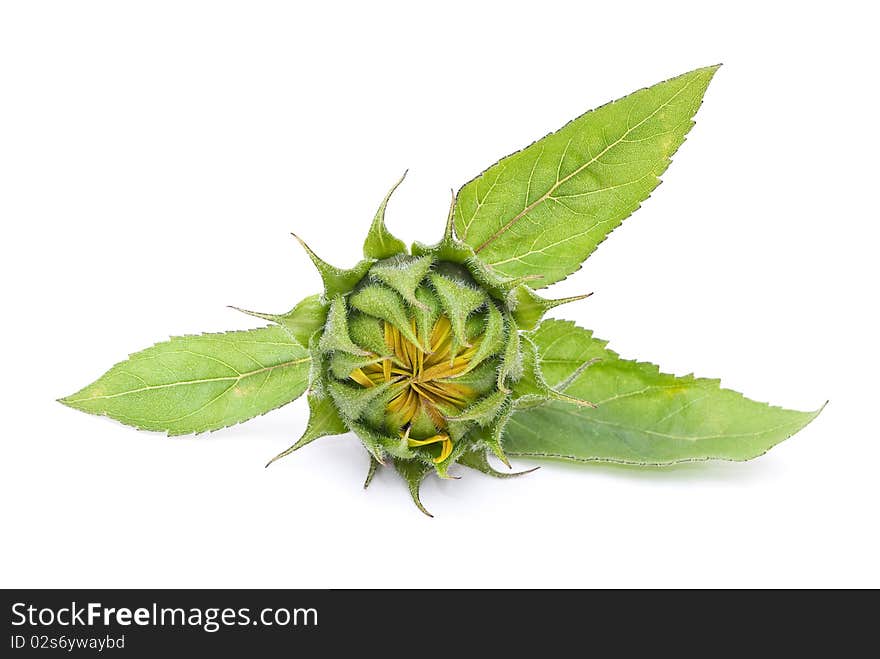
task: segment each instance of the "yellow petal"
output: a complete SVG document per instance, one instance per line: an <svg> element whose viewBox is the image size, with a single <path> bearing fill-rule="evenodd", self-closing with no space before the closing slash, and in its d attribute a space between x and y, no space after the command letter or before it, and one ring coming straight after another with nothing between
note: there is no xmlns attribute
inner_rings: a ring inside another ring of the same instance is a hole
<svg viewBox="0 0 880 659"><path fill-rule="evenodd" d="M407 442L408 446L413 447L427 446L428 445L449 440L448 436L444 434L438 434L423 440L416 440L411 438L407 438Z"/></svg>
<svg viewBox="0 0 880 659"><path fill-rule="evenodd" d="M453 444L451 440L447 437L445 441L443 442L440 455L432 460L435 463L439 463L444 461L451 453L453 449Z"/></svg>
<svg viewBox="0 0 880 659"><path fill-rule="evenodd" d="M369 388L375 386L373 381L367 376L361 368L358 368L351 372L350 377L357 382L363 386Z"/></svg>

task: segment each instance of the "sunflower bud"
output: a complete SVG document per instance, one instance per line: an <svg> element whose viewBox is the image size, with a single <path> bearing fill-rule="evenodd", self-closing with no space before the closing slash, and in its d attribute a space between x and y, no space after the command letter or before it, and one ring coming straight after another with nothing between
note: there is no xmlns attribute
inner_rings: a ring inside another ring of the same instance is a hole
<svg viewBox="0 0 880 659"><path fill-rule="evenodd" d="M488 450L510 466L501 446L502 431L514 407L563 396L545 386L533 343L520 331L532 329L548 309L567 300L544 300L522 281L501 276L477 258L472 248L454 238L451 214L442 240L434 246L414 244L410 251L384 227L384 213L390 192L380 207L364 246L365 259L349 270L332 267L302 243L323 279L324 294L310 305L322 305L321 325L304 327L290 316L283 323L307 335L312 364L309 395L310 421L302 438L275 460L324 435L354 431L372 457L366 487L378 467L390 460L408 483L415 503L427 514L418 497L419 484L430 471L449 479L448 468L457 462L492 475L502 475L490 467L485 454Z"/></svg>
<svg viewBox="0 0 880 659"><path fill-rule="evenodd" d="M509 382L519 372L522 356L518 346L506 350L510 337L516 336L516 326L508 310L477 283L466 267L425 256L400 255L377 261L347 296L338 295L332 299L326 324L318 345L325 389L347 426L360 436L373 454L387 453L398 459L416 459L434 467L445 477L448 464L476 443L475 429L488 427L510 404Z"/></svg>

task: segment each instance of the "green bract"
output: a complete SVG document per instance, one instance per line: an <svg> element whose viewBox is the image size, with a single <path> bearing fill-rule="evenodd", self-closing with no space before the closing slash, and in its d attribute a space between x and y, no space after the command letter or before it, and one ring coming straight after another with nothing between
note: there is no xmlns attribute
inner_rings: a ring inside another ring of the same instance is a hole
<svg viewBox="0 0 880 659"><path fill-rule="evenodd" d="M445 479L455 463L501 478L519 474L493 469L488 458L490 452L509 467L508 455L653 465L708 459L745 460L758 456L807 425L819 412L798 412L758 403L720 387L718 381L668 375L649 364L623 360L590 332L565 321L541 319L553 307L585 297L546 299L535 291L573 274L601 241L648 197L686 135L716 67L707 67L673 78L582 115L558 131L505 158L462 187L452 204L443 237L436 245L416 243L409 249L385 227L384 212L398 181L379 206L363 246L364 259L348 270L329 265L302 243L321 276L324 289L283 314L247 313L274 323L261 329L175 338L132 355L89 386L60 401L83 411L106 415L130 425L173 435L214 430L249 419L292 401L308 390L310 417L302 437L274 461L323 436L354 432L369 454L368 486L378 467L391 463L406 481L416 505L427 514L419 499L420 482L432 472Z"/></svg>

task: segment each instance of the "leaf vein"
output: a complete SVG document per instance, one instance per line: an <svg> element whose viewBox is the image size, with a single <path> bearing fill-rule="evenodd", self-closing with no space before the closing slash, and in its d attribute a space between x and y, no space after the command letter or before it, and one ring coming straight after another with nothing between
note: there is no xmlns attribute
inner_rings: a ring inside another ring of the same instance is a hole
<svg viewBox="0 0 880 659"><path fill-rule="evenodd" d="M265 372L292 366L310 361L310 357L300 358L248 372L240 373L236 376L224 376L181 381L156 385L150 385L138 388L110 394L91 396L74 399L68 399L68 403L75 403L94 400L110 399L158 389L169 388L181 386L203 384L214 382L232 381L232 387L237 381Z"/></svg>
<svg viewBox="0 0 880 659"><path fill-rule="evenodd" d="M517 222L552 195L557 188L599 160L603 155L616 146L631 133L672 103L676 98L692 85L695 79L691 78L685 84L634 126L627 128L622 135L603 148L596 156L592 157L572 172L556 182L551 188L534 202L526 207L506 223L476 248L474 252L479 253L507 231Z"/></svg>

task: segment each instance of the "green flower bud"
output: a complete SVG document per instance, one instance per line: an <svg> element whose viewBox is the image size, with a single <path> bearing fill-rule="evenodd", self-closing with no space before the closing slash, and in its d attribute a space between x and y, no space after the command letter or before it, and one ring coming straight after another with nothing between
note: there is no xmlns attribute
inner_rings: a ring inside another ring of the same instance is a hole
<svg viewBox="0 0 880 659"><path fill-rule="evenodd" d="M324 383L340 415L355 432L368 427L370 443L378 436L381 444L402 458L418 459L430 465L444 465L438 472L445 476L448 461L479 442L472 429L487 426L509 405L512 369L502 370L507 335L517 330L509 311L476 282L466 267L424 256L399 255L376 262L346 297L335 297L320 341ZM476 368L493 373L493 377L467 378ZM380 328L382 342L378 344L376 328ZM521 362L518 351L509 358Z"/></svg>
<svg viewBox="0 0 880 659"><path fill-rule="evenodd" d="M403 242L390 235L384 223L385 197L364 245L365 259L347 271L327 264L303 243L324 282L322 326L300 328L300 336L307 331L312 361L309 400L311 416L304 436L277 459L322 436L348 430L357 435L372 458L367 485L377 468L390 460L408 483L416 504L427 514L418 497L419 484L428 472L449 479L448 469L456 462L498 476L487 463L487 450L510 466L502 448L503 429L514 407L566 396L547 387L541 375L533 343L520 332L533 328L545 311L567 300L543 300L521 280L503 277L477 258L471 247L455 239L450 216L443 239L432 247L416 243L408 254Z"/></svg>

